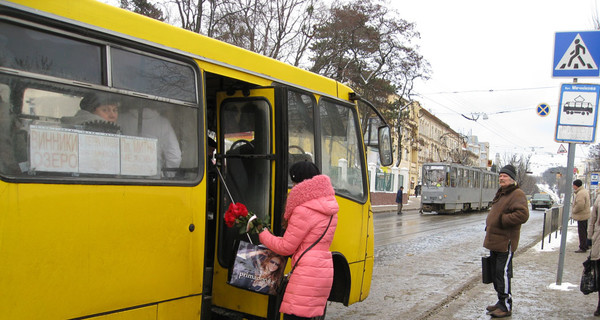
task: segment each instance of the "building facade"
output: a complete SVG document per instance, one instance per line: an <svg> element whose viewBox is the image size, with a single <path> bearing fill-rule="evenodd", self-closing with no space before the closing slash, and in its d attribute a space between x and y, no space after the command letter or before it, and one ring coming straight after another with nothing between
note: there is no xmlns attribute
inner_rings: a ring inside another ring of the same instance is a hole
<svg viewBox="0 0 600 320"><path fill-rule="evenodd" d="M415 187L421 183L421 168L424 163L433 162L450 162L476 166L486 166L489 158L489 143L479 143L470 146L468 137L455 131L447 124L425 109L417 102L413 102L404 109L399 118L401 124L394 124L394 131L393 144L395 161L394 166L389 168L378 166L376 158L376 149L369 151L369 172L371 179L371 188L372 200L374 204L393 204L395 200L395 194L401 185L407 194L414 195Z"/></svg>

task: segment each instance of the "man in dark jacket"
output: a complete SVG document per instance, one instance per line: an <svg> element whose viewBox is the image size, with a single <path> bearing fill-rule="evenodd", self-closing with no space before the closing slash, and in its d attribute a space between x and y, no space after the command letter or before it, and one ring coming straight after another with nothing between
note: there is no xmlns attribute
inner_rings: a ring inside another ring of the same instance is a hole
<svg viewBox="0 0 600 320"><path fill-rule="evenodd" d="M485 308L492 317L500 318L511 316L512 312L512 300L510 279L512 278L512 257L518 247L521 225L529 219L529 211L526 196L515 181L516 169L510 164L501 169L499 176L500 188L494 197L492 206L486 220L486 234L484 242L484 247L490 250L491 263L493 275L493 283L498 296L498 302Z"/></svg>
<svg viewBox="0 0 600 320"><path fill-rule="evenodd" d="M396 198L396 202L398 206L397 209L397 213L398 215L402 214L403 202L403 191L404 189L402 185L398 190Z"/></svg>

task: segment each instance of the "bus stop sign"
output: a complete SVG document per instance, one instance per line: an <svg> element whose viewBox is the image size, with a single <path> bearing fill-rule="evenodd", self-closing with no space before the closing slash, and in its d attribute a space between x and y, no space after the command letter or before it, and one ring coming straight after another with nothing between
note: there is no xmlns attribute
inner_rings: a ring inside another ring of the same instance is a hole
<svg viewBox="0 0 600 320"><path fill-rule="evenodd" d="M591 173L590 178L590 184L593 186L598 186L598 184L600 176L598 173Z"/></svg>
<svg viewBox="0 0 600 320"><path fill-rule="evenodd" d="M600 85L594 84L583 84L575 83L573 84L562 84L561 89L560 100L558 110L555 140L559 142L584 143L594 143L598 109L598 104L600 93Z"/></svg>

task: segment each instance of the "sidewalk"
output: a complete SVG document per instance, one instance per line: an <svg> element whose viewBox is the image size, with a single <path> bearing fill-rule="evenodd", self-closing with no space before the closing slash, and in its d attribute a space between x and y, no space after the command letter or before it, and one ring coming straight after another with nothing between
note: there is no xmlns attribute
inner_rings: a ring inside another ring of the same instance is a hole
<svg viewBox="0 0 600 320"><path fill-rule="evenodd" d="M593 315L598 302L598 293L583 295L578 288L583 268L582 264L589 254L584 253L574 253L578 248L577 225L573 224L568 226L566 252L561 285L556 285L561 235L555 238L553 233L550 245L546 236L543 251L539 242L529 248L519 248L513 261L514 278L512 280L513 308L512 319L599 319ZM468 276L466 284L459 293L449 297L446 302L423 319L490 319L486 314L485 307L496 302L496 295L492 284L483 284L479 274Z"/></svg>
<svg viewBox="0 0 600 320"><path fill-rule="evenodd" d="M418 210L420 209L420 205L421 197L409 196L408 203L403 205L403 210ZM373 211L375 214L383 212L396 212L397 208L397 204L393 204L391 205L373 205L372 207Z"/></svg>
<svg viewBox="0 0 600 320"><path fill-rule="evenodd" d="M568 229L561 285L556 285L560 250L561 234L556 237L553 232L550 244L547 236L543 239L545 249L541 250L541 242L534 243L528 247L520 247L515 255L513 262L513 270L514 276L512 280L513 312L509 319L519 320L542 319L600 319L592 315L598 303L598 293L583 295L578 288L583 268L582 263L587 259L588 253L574 253L578 248L577 223L570 223ZM447 298L439 307L420 318L433 320L456 319L490 319L485 310L486 306L495 303L497 299L493 284L481 284L481 273L465 275L465 282L463 286ZM382 205L373 207L373 213L394 212L398 209L396 205ZM410 197L408 204L404 204L404 210L420 209L420 197Z"/></svg>

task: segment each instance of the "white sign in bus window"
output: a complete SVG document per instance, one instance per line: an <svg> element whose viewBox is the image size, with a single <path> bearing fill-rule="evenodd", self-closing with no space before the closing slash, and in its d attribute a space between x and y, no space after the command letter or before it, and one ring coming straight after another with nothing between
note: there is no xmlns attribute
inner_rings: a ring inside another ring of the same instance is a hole
<svg viewBox="0 0 600 320"><path fill-rule="evenodd" d="M158 174L158 139L124 136L121 139L121 173L124 175L149 176L154 176Z"/></svg>
<svg viewBox="0 0 600 320"><path fill-rule="evenodd" d="M30 169L34 171L63 172L78 172L79 163L78 162L78 134L75 130L58 129L36 126L31 125L30 130Z"/></svg>
<svg viewBox="0 0 600 320"><path fill-rule="evenodd" d="M79 134L79 173L104 174L113 174L118 175L120 172L120 151L119 136L115 135L101 134L95 134L91 133L87 134Z"/></svg>

